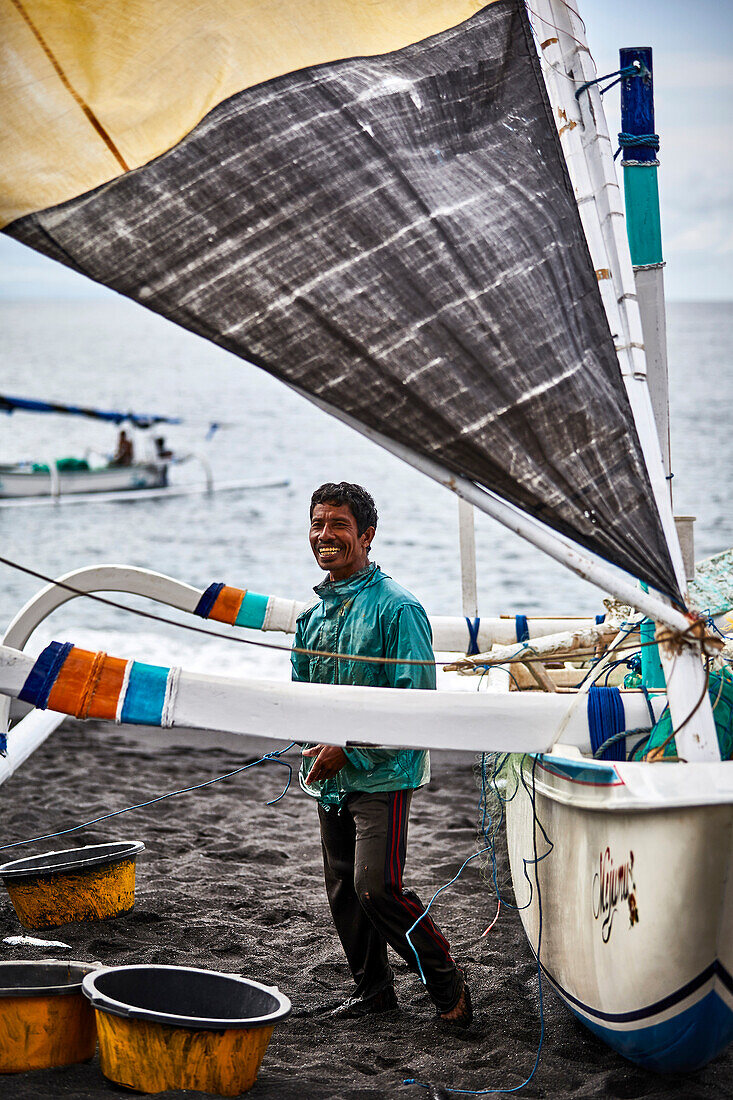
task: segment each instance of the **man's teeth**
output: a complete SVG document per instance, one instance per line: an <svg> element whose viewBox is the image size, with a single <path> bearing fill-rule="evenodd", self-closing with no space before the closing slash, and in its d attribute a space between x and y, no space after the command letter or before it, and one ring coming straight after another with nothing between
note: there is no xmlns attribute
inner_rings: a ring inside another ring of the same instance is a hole
<svg viewBox="0 0 733 1100"><path fill-rule="evenodd" d="M322 555L336 554L340 552L339 548L335 547L321 547L318 552Z"/></svg>

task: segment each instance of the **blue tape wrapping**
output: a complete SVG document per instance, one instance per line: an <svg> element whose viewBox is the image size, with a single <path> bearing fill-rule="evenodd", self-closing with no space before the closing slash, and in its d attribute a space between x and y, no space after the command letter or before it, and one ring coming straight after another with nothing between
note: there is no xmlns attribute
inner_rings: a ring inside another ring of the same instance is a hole
<svg viewBox="0 0 733 1100"><path fill-rule="evenodd" d="M132 665L127 689L123 703L121 717L123 723L160 726L161 722L170 670L166 667L149 665L134 661Z"/></svg>
<svg viewBox="0 0 733 1100"><path fill-rule="evenodd" d="M595 619L596 625L600 625L604 622L606 617L605 613L603 614L596 614Z"/></svg>
<svg viewBox="0 0 733 1100"><path fill-rule="evenodd" d="M203 593L193 613L205 619L208 618L219 594L225 586L223 582L212 583Z"/></svg>
<svg viewBox="0 0 733 1100"><path fill-rule="evenodd" d="M528 642L530 637L528 624L526 615L519 614L515 616L515 620L516 642Z"/></svg>
<svg viewBox="0 0 733 1100"><path fill-rule="evenodd" d="M39 709L46 709L48 705L48 698L60 671L68 655L73 647L72 643L63 643L52 641L42 652L37 659L18 696L22 701L28 702Z"/></svg>

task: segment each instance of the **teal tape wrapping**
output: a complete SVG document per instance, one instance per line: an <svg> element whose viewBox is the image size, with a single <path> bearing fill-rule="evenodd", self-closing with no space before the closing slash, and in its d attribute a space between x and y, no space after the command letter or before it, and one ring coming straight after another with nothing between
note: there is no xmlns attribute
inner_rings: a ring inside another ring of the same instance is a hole
<svg viewBox="0 0 733 1100"><path fill-rule="evenodd" d="M170 668L150 665L137 662L133 662L121 714L121 721L124 723L160 726L165 700Z"/></svg>
<svg viewBox="0 0 733 1100"><path fill-rule="evenodd" d="M257 629L261 629L264 622L269 596L247 591L240 607L234 625Z"/></svg>

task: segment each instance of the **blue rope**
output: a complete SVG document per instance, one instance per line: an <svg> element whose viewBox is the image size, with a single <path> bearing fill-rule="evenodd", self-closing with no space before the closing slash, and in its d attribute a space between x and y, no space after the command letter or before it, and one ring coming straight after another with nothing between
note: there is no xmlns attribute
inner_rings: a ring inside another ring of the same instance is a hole
<svg viewBox="0 0 733 1100"><path fill-rule="evenodd" d="M579 689L590 677L593 684L605 671L605 666L601 665L600 670L596 667L604 658L595 658L591 663L591 667L577 686ZM620 629L624 638L628 637L630 634L639 631L639 623L622 623ZM614 662L614 666L624 662L624 657L618 661Z"/></svg>
<svg viewBox="0 0 733 1100"><path fill-rule="evenodd" d="M63 830L24 840L18 841L0 846L0 851L65 835L131 811L143 808L172 797L201 789L241 773L262 763L276 763L288 769L289 775L285 786L278 797L267 802L267 806L274 805L284 797L291 785L293 767L286 761L278 759L280 756L295 746L296 742L292 742L285 748L265 754L260 758L242 767L198 784L161 795L145 802L124 808Z"/></svg>
<svg viewBox="0 0 733 1100"><path fill-rule="evenodd" d="M474 655L480 652L478 640L480 624L480 618L476 617L473 622L466 616L466 622L469 634L469 646L467 651L467 655Z"/></svg>
<svg viewBox="0 0 733 1100"><path fill-rule="evenodd" d="M439 888L435 893L421 915L417 919L406 933L406 939L415 957L420 978L425 986L426 981L421 963L416 949L411 939L411 934L417 926L427 915L433 903L439 895L441 893L457 881L464 869L469 863L480 855L484 854L490 850L490 847L486 847L470 855L463 863L458 871L451 880Z"/></svg>
<svg viewBox="0 0 733 1100"><path fill-rule="evenodd" d="M518 614L520 615L515 615L515 622L516 640L518 643L523 642L528 642L530 638L528 623L525 615Z"/></svg>
<svg viewBox="0 0 733 1100"><path fill-rule="evenodd" d="M634 64L630 65L610 73L598 77L581 85L575 92L575 98L578 100L583 91L612 77L617 77L620 79L627 77L634 77L642 74L643 69ZM608 88L619 82L615 81ZM603 91L609 90L605 88Z"/></svg>
<svg viewBox="0 0 733 1100"><path fill-rule="evenodd" d="M660 140L658 134L635 135L621 131L618 135L619 147L614 155L614 161L621 152L628 148L644 146L658 151L660 147ZM668 480L675 475L669 475Z"/></svg>
<svg viewBox="0 0 733 1100"><path fill-rule="evenodd" d="M645 699L649 713L652 727L656 724L656 719L649 693L647 688L642 684L640 687Z"/></svg>
<svg viewBox="0 0 733 1100"><path fill-rule="evenodd" d="M594 756L606 742L626 728L624 708L619 689L614 687L600 687L592 684L588 692L587 712L591 746ZM600 756L602 760L626 760L625 747L620 740L607 746Z"/></svg>

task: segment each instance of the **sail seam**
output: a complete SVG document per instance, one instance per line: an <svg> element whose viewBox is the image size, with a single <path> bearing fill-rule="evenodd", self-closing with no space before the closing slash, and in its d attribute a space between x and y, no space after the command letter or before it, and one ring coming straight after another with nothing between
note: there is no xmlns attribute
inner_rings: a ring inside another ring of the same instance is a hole
<svg viewBox="0 0 733 1100"><path fill-rule="evenodd" d="M129 167L111 138L93 111L76 90L71 83L57 58L24 8L20 0L11 0L14 6L29 28L41 47L62 83L72 97L83 112L92 126L105 143L125 173L129 171Z"/></svg>

